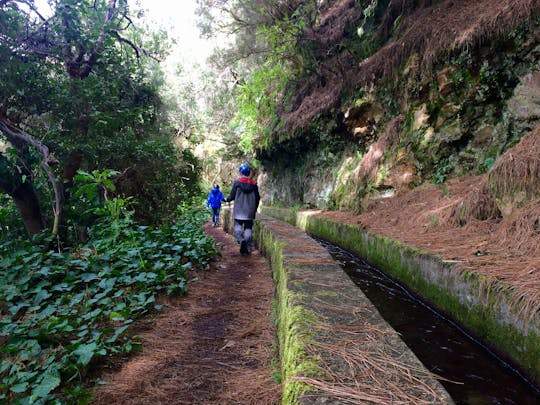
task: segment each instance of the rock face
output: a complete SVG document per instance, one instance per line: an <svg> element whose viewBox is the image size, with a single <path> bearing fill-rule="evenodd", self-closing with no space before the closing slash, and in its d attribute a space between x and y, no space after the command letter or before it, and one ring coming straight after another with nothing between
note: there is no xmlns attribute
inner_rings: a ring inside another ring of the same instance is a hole
<svg viewBox="0 0 540 405"><path fill-rule="evenodd" d="M279 154L267 154L262 160L260 182L266 203L361 211L366 200L392 191L399 192L427 181L442 183L454 176L486 173L500 156L540 123L540 29L533 22L529 28L519 28L502 43L500 37L494 37L474 49L465 49L460 53L434 60L430 69L422 69L422 55L413 52L405 57L406 63L398 68L394 82L380 81L367 87L360 76L354 91L346 95L325 114L320 112L310 125L305 125L303 135L294 135L307 138L302 152L290 157L297 163L293 166L282 164ZM508 213L522 198L518 195L509 195L498 202L501 212ZM393 128L395 117L403 117L399 129ZM289 151L286 140L277 150ZM376 53L369 63L377 60ZM383 46L382 54L389 51ZM394 133L391 140L388 133Z"/></svg>
<svg viewBox="0 0 540 405"><path fill-rule="evenodd" d="M441 96L445 97L449 95L452 91L453 84L450 77L455 74L455 68L451 67L446 67L437 73L437 78L438 92Z"/></svg>
<svg viewBox="0 0 540 405"><path fill-rule="evenodd" d="M532 122L540 120L540 71L536 71L528 74L521 78L520 82L514 91L512 98L508 100L508 112L517 120L527 122Z"/></svg>
<svg viewBox="0 0 540 405"><path fill-rule="evenodd" d="M354 106L346 109L344 113L344 123L349 131L355 138L359 138L359 142L368 144L373 141L377 128L377 124L379 124L383 116L384 111L381 105L376 102L365 101L358 104L358 106Z"/></svg>

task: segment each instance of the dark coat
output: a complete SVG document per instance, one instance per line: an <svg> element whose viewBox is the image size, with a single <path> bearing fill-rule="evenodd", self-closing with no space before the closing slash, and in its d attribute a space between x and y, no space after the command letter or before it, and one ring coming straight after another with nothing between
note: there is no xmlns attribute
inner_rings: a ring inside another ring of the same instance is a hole
<svg viewBox="0 0 540 405"><path fill-rule="evenodd" d="M226 199L227 202L234 200L233 218L239 220L251 220L255 219L257 209L259 204L260 198L258 187L254 181L246 177L241 177L234 182L230 195Z"/></svg>

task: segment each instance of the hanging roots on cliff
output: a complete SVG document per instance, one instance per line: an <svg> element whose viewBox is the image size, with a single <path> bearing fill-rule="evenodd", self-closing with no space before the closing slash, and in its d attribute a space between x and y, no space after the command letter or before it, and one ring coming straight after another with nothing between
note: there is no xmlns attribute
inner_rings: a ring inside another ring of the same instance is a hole
<svg viewBox="0 0 540 405"><path fill-rule="evenodd" d="M492 39L503 36L521 25L529 24L533 16L540 11L540 0L463 0L427 1L392 0L388 6L374 37L385 44L364 60L357 60L347 46L342 45L346 25L359 26L363 10L353 1L340 1L328 2L328 6L322 10L320 24L304 32L304 44L314 49L317 68L311 75L300 81L294 97L282 106L289 106L278 113L282 121L291 132L302 131L316 116L341 108L341 100L344 95L353 92L361 85L367 91L373 83L382 80L395 79L413 54L418 60L410 74L419 74L421 70L429 71L441 57L450 53L478 47Z"/></svg>
<svg viewBox="0 0 540 405"><path fill-rule="evenodd" d="M368 83L375 79L394 76L412 54L418 55L420 60L419 66L430 69L441 54L468 48L473 48L491 38L495 38L511 31L519 25L530 21L532 15L540 10L540 2L536 0L479 0L475 1L465 0L450 0L436 3L430 7L420 7L416 10L409 9L394 33L396 40L390 42L361 64L357 76L359 82ZM398 15L393 6L388 8L389 12ZM383 22L389 23L388 19L383 18Z"/></svg>

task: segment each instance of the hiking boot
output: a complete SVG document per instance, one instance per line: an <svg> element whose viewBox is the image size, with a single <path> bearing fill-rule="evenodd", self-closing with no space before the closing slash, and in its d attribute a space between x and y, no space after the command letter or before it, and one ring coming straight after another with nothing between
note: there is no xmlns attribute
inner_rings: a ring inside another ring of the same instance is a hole
<svg viewBox="0 0 540 405"><path fill-rule="evenodd" d="M240 244L240 253L243 255L249 254L248 246L247 241L243 240L242 240Z"/></svg>

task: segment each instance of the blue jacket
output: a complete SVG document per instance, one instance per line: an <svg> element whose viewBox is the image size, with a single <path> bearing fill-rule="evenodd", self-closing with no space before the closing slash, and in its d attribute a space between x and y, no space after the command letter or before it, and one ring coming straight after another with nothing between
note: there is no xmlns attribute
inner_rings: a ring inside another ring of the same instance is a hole
<svg viewBox="0 0 540 405"><path fill-rule="evenodd" d="M224 196L220 190L216 188L215 188L210 191L207 201L207 206L213 208L220 208L221 206L221 202L225 200Z"/></svg>

